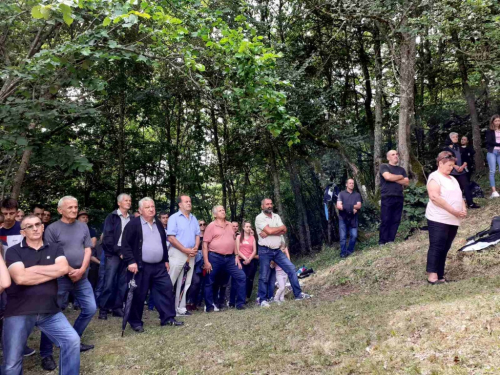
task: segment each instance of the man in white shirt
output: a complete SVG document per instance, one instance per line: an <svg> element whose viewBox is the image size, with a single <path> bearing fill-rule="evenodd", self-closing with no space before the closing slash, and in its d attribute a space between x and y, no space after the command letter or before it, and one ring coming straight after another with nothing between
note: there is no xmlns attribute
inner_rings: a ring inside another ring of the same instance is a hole
<svg viewBox="0 0 500 375"><path fill-rule="evenodd" d="M267 295L267 287L271 270L270 265L272 260L287 273L296 300L307 299L311 297L307 294L302 292L294 266L281 249L285 247L284 235L287 231L286 227L282 222L278 214L273 213L273 204L271 199L265 198L261 203L262 213L257 216L255 222L258 238L258 251L260 263L260 272L258 290L258 295L261 307L270 307L266 299Z"/></svg>

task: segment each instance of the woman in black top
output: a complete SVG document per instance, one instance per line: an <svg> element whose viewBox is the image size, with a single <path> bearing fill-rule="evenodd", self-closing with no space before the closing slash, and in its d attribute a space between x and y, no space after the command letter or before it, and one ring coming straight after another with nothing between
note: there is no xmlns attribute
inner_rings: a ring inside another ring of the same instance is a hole
<svg viewBox="0 0 500 375"><path fill-rule="evenodd" d="M446 147L443 148L443 151L452 151L456 159L454 169L451 174L458 182L462 191L465 195L467 206L472 209L481 208L473 202L472 193L469 184L469 180L466 171L467 163L464 163L462 156L463 152L458 142L458 133L453 132L449 134L449 140L446 141Z"/></svg>
<svg viewBox="0 0 500 375"><path fill-rule="evenodd" d="M490 126L486 133L487 160L489 167L489 176L490 184L492 191L490 198L496 198L500 197L500 194L496 191L495 182L495 174L497 164L500 172L500 115L496 114L491 117L490 122Z"/></svg>

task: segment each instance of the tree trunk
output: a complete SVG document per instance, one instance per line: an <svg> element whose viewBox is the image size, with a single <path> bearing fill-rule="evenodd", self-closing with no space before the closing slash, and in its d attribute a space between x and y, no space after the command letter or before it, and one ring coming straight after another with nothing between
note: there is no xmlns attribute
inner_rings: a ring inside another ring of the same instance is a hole
<svg viewBox="0 0 500 375"><path fill-rule="evenodd" d="M468 82L468 76L467 57L461 50L461 46L457 30L451 31L452 40L456 48L457 60L460 72L463 93L465 97L471 118L473 145L475 151L475 155L474 159L477 172L483 172L485 169L484 158L481 145L482 141L479 120L477 112L474 93Z"/></svg>
<svg viewBox="0 0 500 375"><path fill-rule="evenodd" d="M282 202L280 190L280 179L278 170L276 162L276 155L273 148L272 142L269 138L269 163L271 171L273 182L273 187L275 204L277 208L279 214L283 222L285 222L284 212Z"/></svg>
<svg viewBox="0 0 500 375"><path fill-rule="evenodd" d="M398 132L398 150L400 157L400 166L404 168L410 177L411 167L410 161L411 147L410 139L411 133L411 128L414 118L414 95L415 73L416 49L416 43L415 36L403 31L400 49L400 106Z"/></svg>
<svg viewBox="0 0 500 375"><path fill-rule="evenodd" d="M211 117L212 126L213 134L213 141L217 156L218 164L219 179L222 185L222 205L226 210L227 204L227 195L226 180L224 172L223 156L221 151L221 147L219 142L218 125L214 106L212 106L210 111Z"/></svg>
<svg viewBox="0 0 500 375"><path fill-rule="evenodd" d="M373 158L373 164L375 180L375 192L379 191L380 181L379 169L382 162L382 134L383 112L383 66L381 54L381 45L382 45L379 27L375 24L374 31L374 42L375 64L375 75L376 79L375 96L375 114L374 135Z"/></svg>
<svg viewBox="0 0 500 375"><path fill-rule="evenodd" d="M26 148L23 154L20 164L13 181L13 186L11 196L14 199L18 200L20 195L21 189L27 169L28 169L30 158L32 154L32 148Z"/></svg>
<svg viewBox="0 0 500 375"><path fill-rule="evenodd" d="M364 47L363 34L362 30L358 30L359 40L359 59L362 70L365 86L365 97L364 104L366 116L366 121L370 131L373 131L374 127L373 113L371 108L373 95L372 94L371 80L370 76L369 69L370 60L366 52Z"/></svg>
<svg viewBox="0 0 500 375"><path fill-rule="evenodd" d="M308 252L308 248L306 238L304 218L303 212L304 210L300 188L300 182L298 181L298 177L295 170L294 163L291 159L289 162L289 172L292 189L294 196L295 206L297 211L298 227L298 234L300 247L303 254Z"/></svg>
<svg viewBox="0 0 500 375"><path fill-rule="evenodd" d="M118 180L117 187L116 196L124 192L125 180L125 167L124 160L125 162L124 151L125 117L125 93L122 93L120 103L120 110L119 108L120 115L118 127Z"/></svg>

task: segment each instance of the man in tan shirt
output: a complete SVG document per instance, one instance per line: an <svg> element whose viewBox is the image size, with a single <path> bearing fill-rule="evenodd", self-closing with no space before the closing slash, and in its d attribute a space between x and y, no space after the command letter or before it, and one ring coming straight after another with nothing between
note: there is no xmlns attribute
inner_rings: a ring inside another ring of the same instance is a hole
<svg viewBox="0 0 500 375"><path fill-rule="evenodd" d="M239 311L245 309L245 303L246 293L245 289L246 285L246 277L241 265L239 258L235 251L236 244L234 231L230 222L226 221L226 214L223 206L214 206L212 212L215 220L207 226L203 239L203 247L204 267L208 274L205 285L205 296L206 312L210 312L214 311L213 302L213 287L217 274L225 270L231 275L233 281L231 286L237 289L236 307Z"/></svg>
<svg viewBox="0 0 500 375"><path fill-rule="evenodd" d="M288 231L278 214L273 213L273 204L271 199L265 198L261 203L262 213L257 216L255 222L258 238L258 250L260 265L258 293L259 301L261 307L270 307L266 299L267 295L267 288L271 271L270 264L272 260L287 273L296 300L307 299L311 297L307 294L302 292L294 266L281 249L285 247L284 237L282 236Z"/></svg>

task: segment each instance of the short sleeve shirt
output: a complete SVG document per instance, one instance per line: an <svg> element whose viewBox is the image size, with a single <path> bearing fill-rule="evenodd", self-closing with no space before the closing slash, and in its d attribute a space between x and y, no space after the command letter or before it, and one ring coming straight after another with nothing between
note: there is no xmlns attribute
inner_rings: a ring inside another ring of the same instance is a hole
<svg viewBox="0 0 500 375"><path fill-rule="evenodd" d="M8 248L14 245L21 243L23 237L20 233L21 227L20 223L16 221L13 227L8 229L0 228L0 240L3 246L4 250L4 254L6 254Z"/></svg>
<svg viewBox="0 0 500 375"><path fill-rule="evenodd" d="M353 208L358 202L362 202L361 195L357 192L353 191L351 194L347 190L340 192L338 198L338 202L342 202L343 210L339 210L339 214L342 220L350 220L354 218L355 223L357 227L357 220L358 214L353 214Z"/></svg>
<svg viewBox="0 0 500 375"><path fill-rule="evenodd" d="M188 219L181 211L178 211L169 218L167 228L167 236L175 236L178 241L186 248L193 248L196 243L196 236L200 236L200 231L198 221L194 215L190 214Z"/></svg>
<svg viewBox="0 0 500 375"><path fill-rule="evenodd" d="M204 233L203 242L207 243L208 249L211 252L226 255L234 254L235 248L235 240L236 236L230 222L226 221L224 225L220 225L217 221L214 221L208 225Z"/></svg>
<svg viewBox="0 0 500 375"><path fill-rule="evenodd" d="M438 171L435 171L429 175L427 186L431 181L435 181L440 187L440 196L456 210L461 211L463 207L462 191L458 182L454 177L450 176L450 178L445 176ZM427 206L425 215L427 219L436 222L450 225L459 226L461 221L461 220L444 209L437 206L429 199Z"/></svg>
<svg viewBox="0 0 500 375"><path fill-rule="evenodd" d="M80 268L82 265L85 253L85 248L91 248L92 246L88 225L77 220L71 224L65 223L60 220L50 225L45 234L45 240L49 243L60 244L62 248L70 266L76 269Z"/></svg>
<svg viewBox="0 0 500 375"><path fill-rule="evenodd" d="M5 317L36 314L54 314L60 312L60 307L58 306L57 299L58 286L57 279L53 279L44 283L36 285L16 285L13 279L11 285L6 291L8 302L6 308ZM43 266L54 265L57 258L64 257L63 249L60 245L51 243L45 243L39 250L31 249L27 244L25 239L22 243L12 246L6 256L6 264L8 268L17 263L23 263L25 268L36 266Z"/></svg>
<svg viewBox="0 0 500 375"><path fill-rule="evenodd" d="M395 166L388 164L382 164L380 167L380 179L381 195L382 197L391 196L403 197L403 186L395 182L385 180L383 176L384 172L388 172L395 175L401 175L407 178L407 174L405 169L399 166Z"/></svg>
<svg viewBox="0 0 500 375"><path fill-rule="evenodd" d="M258 245L268 247L272 249L278 249L284 241L283 236L274 235L270 235L265 238L260 237L260 234L266 226L273 228L278 227L283 225L282 221L279 215L274 213L269 217L263 212L257 216L255 222L255 226L257 231Z"/></svg>

